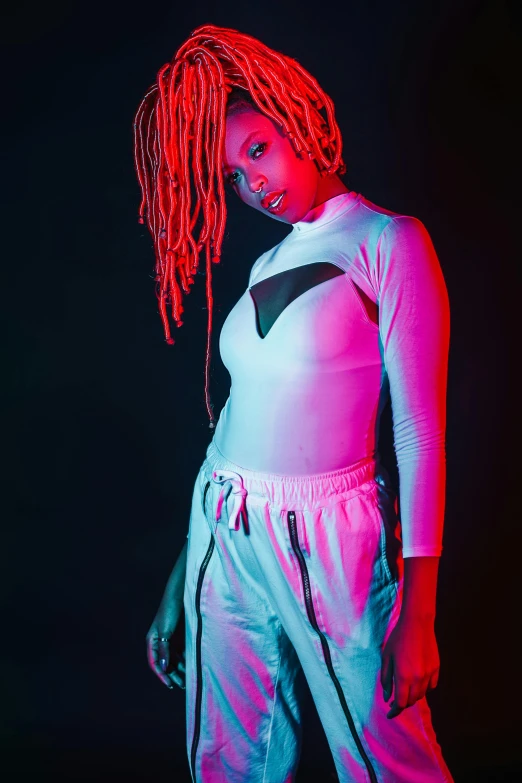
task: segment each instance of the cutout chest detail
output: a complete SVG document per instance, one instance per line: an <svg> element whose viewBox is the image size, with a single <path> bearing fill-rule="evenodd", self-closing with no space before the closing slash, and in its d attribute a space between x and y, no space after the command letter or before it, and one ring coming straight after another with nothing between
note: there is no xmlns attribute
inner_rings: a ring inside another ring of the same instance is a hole
<svg viewBox="0 0 522 783"><path fill-rule="evenodd" d="M256 329L260 338L264 339L278 318L290 303L309 290L323 282L343 274L343 270L336 265L324 262L316 262L275 274L253 285L249 290L255 305L256 313ZM355 286L371 321L377 322L376 306L359 287Z"/></svg>

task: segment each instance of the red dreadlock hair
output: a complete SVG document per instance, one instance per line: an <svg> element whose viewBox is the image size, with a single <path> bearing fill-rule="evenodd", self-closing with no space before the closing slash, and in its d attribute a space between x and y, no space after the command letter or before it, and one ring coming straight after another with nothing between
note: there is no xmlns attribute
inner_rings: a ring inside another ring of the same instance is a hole
<svg viewBox="0 0 522 783"><path fill-rule="evenodd" d="M182 326L182 292L188 294L199 266L199 254L205 248L208 325L205 374L205 398L211 428L216 427L209 393L209 376L212 323L212 263L219 263L226 219L225 192L221 165L228 95L236 88L247 92L250 102L286 132L298 156L309 155L323 176L347 171L341 156L342 138L335 119L333 102L308 72L295 60L271 49L256 39L232 29L206 24L195 29L170 62L160 67L156 82L147 91L134 117L135 166L142 194L138 222L146 222L153 239L156 259L156 290L167 343L173 344L167 312L168 304L177 327ZM193 235L199 217L201 226L197 238ZM323 108L326 118L319 113Z"/></svg>

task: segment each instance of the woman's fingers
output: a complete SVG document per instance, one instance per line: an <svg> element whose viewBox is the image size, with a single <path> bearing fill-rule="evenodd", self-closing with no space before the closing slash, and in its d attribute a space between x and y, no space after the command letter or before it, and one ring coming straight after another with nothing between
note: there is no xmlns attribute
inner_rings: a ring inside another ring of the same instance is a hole
<svg viewBox="0 0 522 783"><path fill-rule="evenodd" d="M171 665L171 669L168 673L168 676L172 682L182 689L185 689L185 665L182 660L178 660L172 667Z"/></svg>
<svg viewBox="0 0 522 783"><path fill-rule="evenodd" d="M383 696L385 701L389 701L392 692L394 667L393 656L384 652L381 669L381 685L383 688Z"/></svg>
<svg viewBox="0 0 522 783"><path fill-rule="evenodd" d="M175 684L182 689L185 689L185 672L176 671L171 671L168 676Z"/></svg>
<svg viewBox="0 0 522 783"><path fill-rule="evenodd" d="M408 704L407 706L413 706L416 702L424 697L426 693L428 687L429 681L429 677L425 677L419 682L411 686L410 688Z"/></svg>
<svg viewBox="0 0 522 783"><path fill-rule="evenodd" d="M167 637L160 637L158 643L158 650L159 664L162 671L166 673L168 671L170 660L170 655L169 642Z"/></svg>
<svg viewBox="0 0 522 783"><path fill-rule="evenodd" d="M155 634L147 637L147 650L149 666L159 678L167 687L172 688L173 686L167 672L169 661L169 655L168 642L160 640L159 636Z"/></svg>

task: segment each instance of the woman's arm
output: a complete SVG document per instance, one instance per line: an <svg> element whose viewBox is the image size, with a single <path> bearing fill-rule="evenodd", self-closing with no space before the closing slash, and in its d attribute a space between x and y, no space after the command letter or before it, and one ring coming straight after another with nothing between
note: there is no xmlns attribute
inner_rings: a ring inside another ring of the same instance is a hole
<svg viewBox="0 0 522 783"><path fill-rule="evenodd" d="M427 690L437 685L440 663L434 628L439 557L441 553L445 503L446 465L445 445L446 393L449 341L449 300L441 268L429 235L422 223L413 218L399 216L392 219L381 234L377 249L376 275L380 299L380 328L386 366L390 383L395 449L399 471L399 484L404 563L404 577L401 614L384 647L381 680L387 702L394 686L394 697L388 717L392 718L425 696Z"/></svg>
<svg viewBox="0 0 522 783"><path fill-rule="evenodd" d="M401 619L423 620L433 622L436 614L436 597L438 573L440 558L434 556L404 558L404 579L403 598L401 612Z"/></svg>
<svg viewBox="0 0 522 783"><path fill-rule="evenodd" d="M377 289L379 293L379 326L385 363L390 386L395 451L399 473L400 507L404 558L441 556L445 502L446 476L445 442L447 379L450 319L448 294L440 265L428 232L420 221L412 217L398 216L391 219L382 232L377 245L375 270Z"/></svg>
<svg viewBox="0 0 522 783"><path fill-rule="evenodd" d="M183 593L186 573L188 541L186 538L185 542L166 584L162 600L160 605L160 609L165 602L169 603L173 596Z"/></svg>

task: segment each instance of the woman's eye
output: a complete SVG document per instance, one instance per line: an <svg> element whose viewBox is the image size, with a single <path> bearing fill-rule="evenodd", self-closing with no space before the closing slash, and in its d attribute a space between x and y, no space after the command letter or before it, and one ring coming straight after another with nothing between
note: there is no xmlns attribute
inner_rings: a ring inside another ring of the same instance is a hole
<svg viewBox="0 0 522 783"><path fill-rule="evenodd" d="M255 153L260 150L261 150L261 155L264 151L266 147L266 143L261 143L254 146L251 152L251 157L256 160L259 156L258 154L256 157Z"/></svg>
<svg viewBox="0 0 522 783"><path fill-rule="evenodd" d="M256 160L262 155L266 148L267 144L265 143L261 143L255 145L250 152L250 157L255 160ZM237 181L238 173L234 172L227 177L227 182L232 185Z"/></svg>

